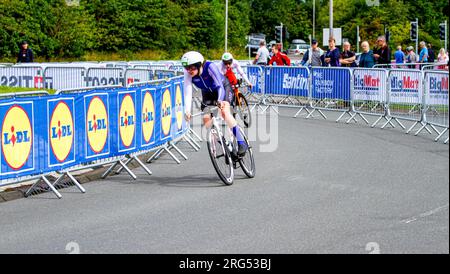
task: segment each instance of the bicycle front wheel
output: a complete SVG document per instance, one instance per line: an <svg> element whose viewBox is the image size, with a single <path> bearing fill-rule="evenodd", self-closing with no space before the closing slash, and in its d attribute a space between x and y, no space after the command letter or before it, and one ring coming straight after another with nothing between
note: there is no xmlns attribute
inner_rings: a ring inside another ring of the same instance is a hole
<svg viewBox="0 0 450 274"><path fill-rule="evenodd" d="M251 120L252 122L250 110L248 103L245 97L242 93L239 93L238 96L239 97L237 101L236 99L236 104L237 112L239 117L247 128L251 126Z"/></svg>
<svg viewBox="0 0 450 274"><path fill-rule="evenodd" d="M242 135L243 136L248 148L244 156L240 157L239 158L239 162L241 167L243 171L247 176L247 177L252 178L255 176L256 172L256 167L254 159L254 157L251 145L247 137L242 129L243 128L239 128Z"/></svg>
<svg viewBox="0 0 450 274"><path fill-rule="evenodd" d="M225 139L220 133L215 126L214 126L209 129L207 136L207 144L208 150L213 166L220 178L224 184L229 185L233 184L234 176L234 172L233 165L230 153L226 145Z"/></svg>

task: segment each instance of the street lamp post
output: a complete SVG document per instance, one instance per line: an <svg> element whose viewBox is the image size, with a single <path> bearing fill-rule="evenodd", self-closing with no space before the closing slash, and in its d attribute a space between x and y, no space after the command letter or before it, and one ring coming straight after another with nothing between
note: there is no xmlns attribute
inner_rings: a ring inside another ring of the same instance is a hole
<svg viewBox="0 0 450 274"><path fill-rule="evenodd" d="M315 39L315 0L313 0L313 25L312 38Z"/></svg>
<svg viewBox="0 0 450 274"><path fill-rule="evenodd" d="M333 35L333 0L330 0L329 5L329 26L330 24L329 29L329 38L335 37Z"/></svg>
<svg viewBox="0 0 450 274"><path fill-rule="evenodd" d="M226 0L225 11L225 52L227 52L227 40L228 32L227 34L228 24L228 0Z"/></svg>

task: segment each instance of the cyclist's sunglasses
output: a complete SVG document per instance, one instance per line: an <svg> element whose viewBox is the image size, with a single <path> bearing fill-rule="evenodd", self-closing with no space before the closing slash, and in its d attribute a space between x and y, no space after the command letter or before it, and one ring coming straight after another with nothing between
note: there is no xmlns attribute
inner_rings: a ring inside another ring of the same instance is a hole
<svg viewBox="0 0 450 274"><path fill-rule="evenodd" d="M230 61L223 61L224 65L231 65L232 64L232 60L228 60Z"/></svg>
<svg viewBox="0 0 450 274"><path fill-rule="evenodd" d="M191 65L184 66L184 68L188 71L192 71L198 69L198 66L194 64Z"/></svg>

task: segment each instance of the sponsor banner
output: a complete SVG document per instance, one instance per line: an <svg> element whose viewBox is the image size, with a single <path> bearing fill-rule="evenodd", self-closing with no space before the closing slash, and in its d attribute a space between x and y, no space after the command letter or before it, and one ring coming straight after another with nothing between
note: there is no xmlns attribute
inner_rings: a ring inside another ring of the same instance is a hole
<svg viewBox="0 0 450 274"><path fill-rule="evenodd" d="M357 68L353 70L353 99L358 100L371 101L386 102L386 95L387 89L386 90L387 83L386 85L387 76L386 71L382 70L370 69L359 69Z"/></svg>
<svg viewBox="0 0 450 274"><path fill-rule="evenodd" d="M81 93L52 95L48 96L11 99L0 100L1 134L0 180L35 175L56 171L77 165L89 163L93 161L131 153L140 150L148 150L181 135L188 128L184 118L183 82L179 77L164 85L148 85L143 87L94 90Z"/></svg>
<svg viewBox="0 0 450 274"><path fill-rule="evenodd" d="M312 67L312 99L332 99L348 101L350 100L351 78L351 73L350 69L344 68L332 68L326 67L322 68L318 67Z"/></svg>
<svg viewBox="0 0 450 274"><path fill-rule="evenodd" d="M35 157L36 153L37 143L35 136L35 117L34 113L36 105L36 100L25 100L15 99L17 100L7 102L7 100L0 102L1 131L1 151L0 174L0 178L9 178L21 175L29 175L38 170L38 163Z"/></svg>
<svg viewBox="0 0 450 274"><path fill-rule="evenodd" d="M53 89L57 90L62 89L69 89L86 87L85 77L86 75L86 69L82 67L47 67L44 71L44 78L46 83L45 88Z"/></svg>
<svg viewBox="0 0 450 274"><path fill-rule="evenodd" d="M45 141L46 145L47 163L46 162L47 167L66 167L74 164L76 160L76 153L75 149L77 140L76 136L75 115L75 100L74 96L63 96L47 100L47 115L46 120L47 128Z"/></svg>
<svg viewBox="0 0 450 274"><path fill-rule="evenodd" d="M180 81L178 81L173 83L172 88L172 101L173 99L172 105L174 106L173 111L174 115L173 116L174 119L172 129L174 131L173 138L175 138L183 133L186 126L185 117L184 112L185 114L184 105L184 100L183 83Z"/></svg>
<svg viewBox="0 0 450 274"><path fill-rule="evenodd" d="M140 90L140 119L140 130L137 132L141 132L140 136L141 142L141 147L144 148L151 146L156 143L156 131L155 129L160 127L160 122L157 118L156 111L156 88L150 87L152 88L147 87Z"/></svg>
<svg viewBox="0 0 450 274"><path fill-rule="evenodd" d="M304 97L308 97L308 84L309 72L307 68L303 67L293 67L275 66L266 68L265 79L265 94L281 95L294 96Z"/></svg>
<svg viewBox="0 0 450 274"><path fill-rule="evenodd" d="M86 87L92 87L110 85L120 85L125 86L124 71L122 68L88 68L87 75L84 79Z"/></svg>
<svg viewBox="0 0 450 274"><path fill-rule="evenodd" d="M253 88L252 86L251 93L263 94L263 81L264 73L262 67L258 66L247 66L247 75L249 80L252 84Z"/></svg>
<svg viewBox="0 0 450 274"><path fill-rule="evenodd" d="M445 72L425 72L425 82L426 100L426 104L431 105L447 105L448 107L449 101L449 74Z"/></svg>
<svg viewBox="0 0 450 274"><path fill-rule="evenodd" d="M136 68L132 69L127 69L125 72L125 77L126 85L128 86L131 84L138 82L146 82L152 80L152 75L151 70L147 69L139 69Z"/></svg>
<svg viewBox="0 0 450 274"><path fill-rule="evenodd" d="M118 119L117 123L118 145L117 143L118 152L128 152L136 148L136 125L137 121L136 102L136 90L130 89L131 90L121 91L117 92Z"/></svg>
<svg viewBox="0 0 450 274"><path fill-rule="evenodd" d="M422 87L422 75L421 71L413 70L391 70L389 73L388 86L389 84L389 102L392 103L420 104L422 103L423 88Z"/></svg>
<svg viewBox="0 0 450 274"><path fill-rule="evenodd" d="M174 101L172 100L173 94L172 90L171 85L166 85L161 87L158 93L157 100L157 109L159 112L157 118L161 120L161 125L159 129L159 140L163 141L168 139L171 137L172 129L173 115L172 117L174 107L173 104Z"/></svg>
<svg viewBox="0 0 450 274"><path fill-rule="evenodd" d="M44 80L43 69L40 67L33 66L33 67L18 66L16 67L0 67L0 86L18 87L33 88L49 88L54 80L50 77Z"/></svg>
<svg viewBox="0 0 450 274"><path fill-rule="evenodd" d="M163 70L158 69L154 70L154 80L163 79L167 79L172 78L176 76L176 72L171 70ZM152 66L153 68L153 65Z"/></svg>
<svg viewBox="0 0 450 274"><path fill-rule="evenodd" d="M110 106L110 99L107 92L91 92L83 97L84 101L84 112L83 119L84 117L85 135L82 140L84 141L85 146L84 150L86 159L96 158L100 158L103 156L108 156L110 152L110 138L111 130L110 121L112 121L109 108Z"/></svg>

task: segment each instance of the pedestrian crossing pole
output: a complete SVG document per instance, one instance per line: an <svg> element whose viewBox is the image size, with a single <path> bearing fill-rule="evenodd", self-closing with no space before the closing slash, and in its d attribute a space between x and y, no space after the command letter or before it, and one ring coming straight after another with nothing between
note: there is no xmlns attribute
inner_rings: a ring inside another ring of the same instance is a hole
<svg viewBox="0 0 450 274"><path fill-rule="evenodd" d="M416 54L420 53L418 51L418 44L419 30L418 19L417 17L415 22L417 31L416 40L415 52Z"/></svg>

